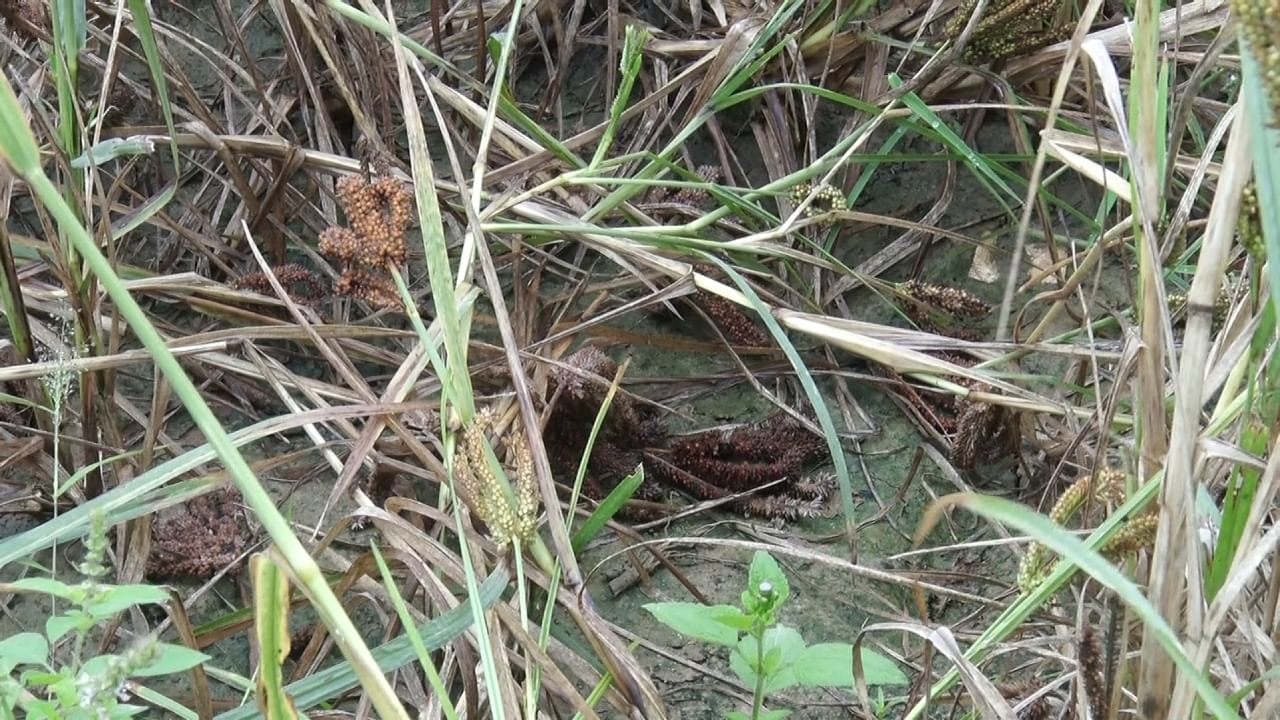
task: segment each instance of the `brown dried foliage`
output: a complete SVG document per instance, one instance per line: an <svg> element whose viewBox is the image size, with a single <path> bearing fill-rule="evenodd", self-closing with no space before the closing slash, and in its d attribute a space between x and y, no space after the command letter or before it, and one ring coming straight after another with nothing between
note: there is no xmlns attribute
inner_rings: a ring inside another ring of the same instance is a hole
<svg viewBox="0 0 1280 720"><path fill-rule="evenodd" d="M172 517L155 522L152 531L152 552L148 560L147 576L154 578L208 579L223 569L240 563L242 555L251 542L238 491L219 490L198 497L188 502L182 512Z"/></svg>
<svg viewBox="0 0 1280 720"><path fill-rule="evenodd" d="M303 266L295 263L290 263L271 269L292 300L299 303L310 304L317 303L326 296L325 284L312 272ZM257 271L233 280L231 284L232 288L249 290L262 295L271 296L275 294L265 272Z"/></svg>
<svg viewBox="0 0 1280 720"><path fill-rule="evenodd" d="M563 475L573 477L585 452L591 429L607 394L609 383L617 371L617 364L597 347L587 345L566 358L563 366L553 370L552 383L560 395L546 429L547 446L550 460ZM588 462L585 490L590 497L600 499L640 464L644 448L661 444L667 431L653 408L619 391L614 397ZM649 488L641 491L641 497L655 497Z"/></svg>
<svg viewBox="0 0 1280 720"><path fill-rule="evenodd" d="M734 506L745 513L772 518L812 517L821 514L834 486L829 478L807 479L802 476L807 466L823 455L826 443L783 415L734 429L705 431L671 441L664 420L650 407L622 393L616 394L588 462L585 489L589 497L599 499L643 462L649 477L661 484L687 493L700 500L718 500L786 478L790 480L762 494L737 501ZM617 372L616 364L597 348L588 346L571 355L553 377L560 396L546 431L552 462L562 475L575 475L591 429L607 390L607 382ZM657 498L661 491L657 484L646 484L638 494L642 498ZM595 381L583 376L585 372L595 376Z"/></svg>
<svg viewBox="0 0 1280 720"><path fill-rule="evenodd" d="M1005 699L1015 706L1038 691L1039 687L1033 681L1004 682L996 687ZM1048 696L1041 696L1018 713L1018 720L1048 720L1051 710L1048 700Z"/></svg>
<svg viewBox="0 0 1280 720"><path fill-rule="evenodd" d="M748 490L781 477L797 477L809 461L821 455L826 445L794 422L775 417L760 423L726 431L708 431L685 437L673 444L671 452L672 463L701 477L714 477L719 479L718 485L732 491Z"/></svg>
<svg viewBox="0 0 1280 720"><path fill-rule="evenodd" d="M1017 413L1004 406L963 398L957 399L956 431L952 441L951 460L958 468L971 469L981 464L990 463L1015 453L1020 439ZM990 392L992 388L976 383L972 389Z"/></svg>
<svg viewBox="0 0 1280 720"><path fill-rule="evenodd" d="M49 20L46 8L46 4L37 0L0 0L0 16L12 33L23 39L38 39L37 30L48 32L49 26Z"/></svg>
<svg viewBox="0 0 1280 720"><path fill-rule="evenodd" d="M338 292L367 302L377 307L392 309L401 307L400 296L387 271L387 265L403 265L408 255L405 235L413 220L413 197L405 185L392 177L384 175L371 180L359 175L342 177L336 184L338 198L347 216L349 227L330 227L321 233L319 247L321 253L341 263L344 268L336 286Z"/></svg>
<svg viewBox="0 0 1280 720"><path fill-rule="evenodd" d="M1108 718L1109 701L1106 690L1104 667L1104 656L1097 635L1092 627L1086 625L1083 629L1079 646L1079 668L1080 690L1084 692L1093 718Z"/></svg>
<svg viewBox="0 0 1280 720"><path fill-rule="evenodd" d="M699 290L694 296L694 301L720 330L730 342L743 347L766 347L772 344L768 333L738 305L710 292Z"/></svg>
<svg viewBox="0 0 1280 720"><path fill-rule="evenodd" d="M896 381L895 389L901 396L904 402L913 408L921 421L930 425L944 436L950 436L952 462L958 469L972 469L1016 454L1020 444L1020 416L1018 412L1005 406L957 397L949 393L921 392L894 371L876 366L882 375ZM991 387L973 382L972 388L985 392L991 392ZM968 365L969 361L961 361L956 364Z"/></svg>

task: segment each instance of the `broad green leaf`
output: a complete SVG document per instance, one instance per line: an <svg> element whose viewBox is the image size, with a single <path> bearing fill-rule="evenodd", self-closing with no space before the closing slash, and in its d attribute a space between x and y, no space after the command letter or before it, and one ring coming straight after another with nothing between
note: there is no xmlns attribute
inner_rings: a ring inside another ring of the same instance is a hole
<svg viewBox="0 0 1280 720"><path fill-rule="evenodd" d="M775 675L782 669L784 660L782 648L776 647L770 647L765 650L762 660L760 669L763 674L767 676L771 676Z"/></svg>
<svg viewBox="0 0 1280 720"><path fill-rule="evenodd" d="M68 633L76 628L78 624L77 619L73 617L62 615L50 617L46 621L45 634L49 641L55 643Z"/></svg>
<svg viewBox="0 0 1280 720"><path fill-rule="evenodd" d="M852 688L854 684L852 661L852 645L840 643L824 643L808 647L793 666L800 684L811 687L831 687ZM864 648L860 653L866 680L869 686L886 685L908 685L909 679L892 661L876 652Z"/></svg>
<svg viewBox="0 0 1280 720"><path fill-rule="evenodd" d="M715 605L708 608L711 612L710 616L717 622L742 632L749 630L754 622L754 618L737 607L726 605Z"/></svg>
<svg viewBox="0 0 1280 720"><path fill-rule="evenodd" d="M26 716L29 720L33 720L39 718L47 718L51 719L62 720L60 710L56 704L50 701L38 700L32 700L23 704L23 708L26 712Z"/></svg>
<svg viewBox="0 0 1280 720"><path fill-rule="evenodd" d="M210 659L208 655L184 646L170 643L159 643L159 651L156 657L149 664L133 673L133 677L148 677L166 675L186 671Z"/></svg>
<svg viewBox="0 0 1280 720"><path fill-rule="evenodd" d="M49 647L47 640L38 633L23 632L0 641L0 659L11 662L11 666L27 664L44 665L48 657Z"/></svg>
<svg viewBox="0 0 1280 720"><path fill-rule="evenodd" d="M757 550L750 566L747 592L752 596L757 606L767 611L779 608L789 595L789 585L786 577L774 558L769 553ZM753 609L748 605L748 610Z"/></svg>
<svg viewBox="0 0 1280 720"><path fill-rule="evenodd" d="M94 656L83 663L78 674L83 677L99 677L103 675L114 662L118 660L120 656L112 654Z"/></svg>
<svg viewBox="0 0 1280 720"><path fill-rule="evenodd" d="M109 617L133 606L147 604L164 604L168 602L168 595L164 590L158 587L147 585L124 585L110 588L86 609L97 618Z"/></svg>
<svg viewBox="0 0 1280 720"><path fill-rule="evenodd" d="M796 685L799 681L792 667L805 651L804 641L800 633L792 628L780 625L765 631L763 639L763 674L765 678L764 692L771 693ZM730 667L749 685L754 685L760 661L759 648L754 637L749 635L743 637L730 657Z"/></svg>
<svg viewBox="0 0 1280 720"><path fill-rule="evenodd" d="M10 584L8 589L12 590L44 593L66 599L72 599L77 593L77 589L59 581L48 578L36 577L31 577L18 580Z"/></svg>
<svg viewBox="0 0 1280 720"><path fill-rule="evenodd" d="M698 603L684 602L649 603L642 606L659 621L684 636L723 646L733 646L738 640L739 633L737 629L720 621L719 616L738 609L731 606L706 606Z"/></svg>
<svg viewBox="0 0 1280 720"><path fill-rule="evenodd" d="M22 683L27 686L50 686L62 681L64 678L63 674L44 671L32 670L21 674Z"/></svg>
<svg viewBox="0 0 1280 720"><path fill-rule="evenodd" d="M17 704L18 698L23 688L11 678L7 676L7 672L4 674L0 674L0 717L15 717L13 711Z"/></svg>

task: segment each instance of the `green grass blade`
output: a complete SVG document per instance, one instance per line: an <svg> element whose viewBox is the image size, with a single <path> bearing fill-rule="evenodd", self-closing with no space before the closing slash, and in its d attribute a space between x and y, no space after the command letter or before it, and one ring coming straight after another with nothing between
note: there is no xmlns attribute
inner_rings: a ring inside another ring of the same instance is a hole
<svg viewBox="0 0 1280 720"><path fill-rule="evenodd" d="M742 276L730 266L717 258L709 255L707 257L729 275L742 293L746 296L754 309L768 327L769 331L786 355L800 382L825 437L841 491L841 498L848 539L852 547L856 540L856 525L852 486L847 460L835 424L812 375L787 335L768 308Z"/></svg>
<svg viewBox="0 0 1280 720"><path fill-rule="evenodd" d="M975 151L956 133L915 93L907 93L901 98L902 102L926 123L950 149L965 158L967 167L1009 214L1013 216L1013 211L1006 202L1001 193L1013 199L1015 203L1021 204L1022 197L1009 187L983 156ZM893 88L900 87L904 82L895 74L889 74L889 85Z"/></svg>
<svg viewBox="0 0 1280 720"><path fill-rule="evenodd" d="M440 702L443 713L450 720L456 720L457 713L435 665L430 656L430 652L420 633L406 633L420 666L426 674L432 690ZM393 576L376 544L371 542L370 548L378 567L382 580L402 625L406 628L414 627L413 617L409 613Z"/></svg>
<svg viewBox="0 0 1280 720"><path fill-rule="evenodd" d="M133 20L132 28L142 46L155 91L154 95L160 107L168 134L174 177L157 193L136 210L128 214L123 222L112 227L112 238L117 239L139 227L165 207L175 195L179 178L179 151L176 140L177 133L173 118L173 112L163 63L156 40L147 0L129 0L130 13Z"/></svg>
<svg viewBox="0 0 1280 720"><path fill-rule="evenodd" d="M1272 301L1280 312L1280 203L1265 200L1280 198L1280 132L1277 128L1280 118L1272 117L1263 83L1262 71L1249 44L1243 38L1241 57L1244 103L1251 131L1256 189L1259 211L1268 261L1265 265Z"/></svg>
<svg viewBox="0 0 1280 720"><path fill-rule="evenodd" d="M591 514L587 518L572 538L572 546L575 553L580 553L604 526L633 496L644 482L644 470L642 465L617 484Z"/></svg>
<svg viewBox="0 0 1280 720"><path fill-rule="evenodd" d="M358 687L360 682L349 663L344 662L321 670L285 687L298 709L303 711L340 696ZM435 651L456 640L472 627L472 610L465 603L417 627L416 631L427 651ZM382 672L389 673L414 661L416 654L411 637L402 635L372 650L372 654ZM473 599L486 610L500 600L503 592L511 581L507 570L499 567L479 587L479 594ZM246 705L216 716L217 720L248 720L261 716L255 707Z"/></svg>
<svg viewBox="0 0 1280 720"><path fill-rule="evenodd" d="M284 688L283 663L288 654L290 638L289 624L290 594L288 579L265 554L257 553L250 560L250 570L253 582L255 627L259 656L257 690L257 702L264 715L273 720L297 720L297 710Z"/></svg>
<svg viewBox="0 0 1280 720"><path fill-rule="evenodd" d="M948 505L958 505L992 521L1014 528L1031 537L1086 573L1097 582L1114 592L1143 622L1178 669L1190 680L1213 717L1223 720L1240 718L1201 670L1186 653L1176 633L1144 595L1143 591L1097 552L1044 516L1018 503L1002 498L969 494L951 496L936 503L929 512L933 513Z"/></svg>
<svg viewBox="0 0 1280 720"><path fill-rule="evenodd" d="M404 111L415 198L433 303L443 331L447 363L461 371L445 372L440 378L444 384L441 417L448 417L448 408L452 404L465 424L475 413L469 375L466 371L466 348L465 323L459 316L458 301L439 202L436 192L433 166L427 150L428 145L417 98L398 32L393 23L390 34L395 55L401 105Z"/></svg>
<svg viewBox="0 0 1280 720"><path fill-rule="evenodd" d="M611 107L609 120L589 167L593 169L598 167L607 155L620 123L636 79L642 67L643 59L642 49L648 38L648 32L635 25L628 24L626 28L620 66L621 81Z"/></svg>
<svg viewBox="0 0 1280 720"><path fill-rule="evenodd" d="M1260 478L1260 472L1254 467L1239 465L1232 471L1224 504L1218 542L1214 550L1212 562L1205 580L1205 594L1207 602L1211 602L1228 577L1250 513ZM1268 444L1270 428L1259 426L1248 426L1241 431L1241 450L1260 456L1265 456Z"/></svg>
<svg viewBox="0 0 1280 720"><path fill-rule="evenodd" d="M1079 569L1070 557L1063 557L1053 567L1049 574L1032 592L1021 595L972 642L964 656L972 662L981 662L997 644L1010 636L1035 612L1052 599L1057 592L1069 582ZM1084 541L1087 548L1093 550L1102 547L1123 525L1129 517L1136 516L1159 492L1163 473L1159 473L1140 488ZM952 669L938 679L929 690L928 698L936 698L950 689L959 679L958 673ZM926 707L926 699L921 699L901 720L920 720Z"/></svg>

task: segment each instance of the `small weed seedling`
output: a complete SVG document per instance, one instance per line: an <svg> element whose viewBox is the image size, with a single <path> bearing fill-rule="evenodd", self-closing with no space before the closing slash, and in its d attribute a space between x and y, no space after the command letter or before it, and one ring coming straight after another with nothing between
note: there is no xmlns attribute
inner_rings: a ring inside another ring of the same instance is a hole
<svg viewBox="0 0 1280 720"><path fill-rule="evenodd" d="M788 581L771 555L757 550L751 565L747 587L741 598L741 607L681 602L646 604L645 608L659 621L685 636L731 648L730 666L744 683L755 688L751 713L732 711L728 720L781 720L791 712L784 709L766 711L763 707L765 696L797 685L809 687L854 687L852 645L842 643L806 644L798 630L777 622L779 610L789 595ZM862 649L861 658L867 684L875 686L908 684L908 678L892 661L873 651Z"/></svg>
<svg viewBox="0 0 1280 720"><path fill-rule="evenodd" d="M51 596L69 604L67 611L48 617L43 633L22 632L0 640L0 718L13 717L15 707L22 707L27 717L54 720L113 720L137 715L147 708L126 703L124 691L129 678L161 676L184 671L207 660L208 656L183 646L161 642L154 636L140 639L122 653L84 657L92 629L116 614L136 605L168 603L169 597L162 588L148 585L105 585L98 581L109 572L104 563L107 545L105 524L100 514L93 517L93 528L88 537L86 558L80 569L86 578L74 586L49 578L27 578L2 586L5 592L30 592ZM151 694L152 701L177 706L166 698Z"/></svg>

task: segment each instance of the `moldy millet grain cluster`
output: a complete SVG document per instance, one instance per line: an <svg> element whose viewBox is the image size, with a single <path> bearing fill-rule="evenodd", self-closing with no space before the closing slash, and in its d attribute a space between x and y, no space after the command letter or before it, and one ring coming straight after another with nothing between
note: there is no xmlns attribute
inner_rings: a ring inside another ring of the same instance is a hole
<svg viewBox="0 0 1280 720"><path fill-rule="evenodd" d="M349 227L331 227L320 233L320 253L343 264L344 268L336 286L338 292L386 309L401 308L400 296L388 272L388 265L402 265L408 256L405 235L411 224L413 215L413 198L404 184L392 177L384 175L371 179L353 174L340 179L336 186L338 198L348 218Z"/></svg>

